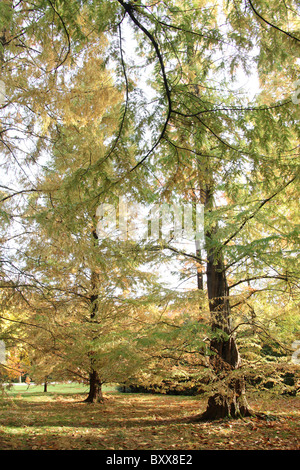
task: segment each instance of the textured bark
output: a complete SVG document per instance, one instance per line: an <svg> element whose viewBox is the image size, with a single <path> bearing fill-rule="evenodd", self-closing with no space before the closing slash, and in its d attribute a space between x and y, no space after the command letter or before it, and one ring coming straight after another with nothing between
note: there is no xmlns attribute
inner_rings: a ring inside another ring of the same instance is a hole
<svg viewBox="0 0 300 470"><path fill-rule="evenodd" d="M103 402L102 384L99 376L97 372L95 370L90 373L90 378L89 383L90 387L88 397L84 400L86 403Z"/></svg>
<svg viewBox="0 0 300 470"><path fill-rule="evenodd" d="M206 411L201 417L203 419L211 420L229 417L233 418L251 415L251 410L248 406L245 394L245 381L243 376L233 376L233 371L237 370L241 364L241 360L231 326L231 316L229 298L229 293L222 255L222 251L217 249L216 246L210 243L212 239L212 233L206 233L207 247L207 288L213 337L210 343L210 347L212 354L210 357L210 363L215 373L220 386L220 390L209 398ZM212 202L212 193L208 191L206 194L206 205L209 210Z"/></svg>
<svg viewBox="0 0 300 470"><path fill-rule="evenodd" d="M227 418L237 418L249 416L253 414L247 402L245 394L245 382L243 378L235 378L230 380L224 393L217 393L209 398L206 410L201 416L201 419L206 420L213 420Z"/></svg>
<svg viewBox="0 0 300 470"><path fill-rule="evenodd" d="M202 419L213 420L227 417L238 418L236 417L248 416L252 414L246 399L245 392L245 381L243 376L232 377L232 372L240 367L241 361L236 342L231 330L229 296L224 267L222 261L215 261L213 252L208 255L207 274L207 282L209 303L210 307L212 330L217 336L211 339L210 348L212 352L210 359L211 365L221 386L221 391L215 394L209 398L206 410L202 416Z"/></svg>

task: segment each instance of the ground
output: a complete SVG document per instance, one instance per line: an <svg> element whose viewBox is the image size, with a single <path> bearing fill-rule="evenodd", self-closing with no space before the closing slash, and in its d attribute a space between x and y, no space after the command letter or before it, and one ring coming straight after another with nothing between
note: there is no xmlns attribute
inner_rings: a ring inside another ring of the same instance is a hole
<svg viewBox="0 0 300 470"><path fill-rule="evenodd" d="M191 422L190 418L205 410L207 398L201 397L174 396L141 394L123 394L110 389L105 390L105 404L87 404L82 402L87 392L81 385L66 384L50 386L47 393L43 393L41 387L35 386L14 387L12 391L6 392L0 400L0 450L116 450L294 450L299 449L300 409L300 397L252 393L249 400L250 404L255 411L266 412L268 419L264 420L252 418L211 422Z"/></svg>

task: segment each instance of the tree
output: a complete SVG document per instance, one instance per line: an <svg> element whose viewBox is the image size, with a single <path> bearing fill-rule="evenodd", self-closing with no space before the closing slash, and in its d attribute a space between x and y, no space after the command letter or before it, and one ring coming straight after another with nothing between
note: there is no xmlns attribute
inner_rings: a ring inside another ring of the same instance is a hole
<svg viewBox="0 0 300 470"><path fill-rule="evenodd" d="M24 227L31 232L30 238L25 238L22 247L22 257L25 273L31 273L34 294L32 318L41 328L39 335L35 335L37 350L33 356L35 367L42 369L42 375L49 375L43 364L44 360L37 349L43 344L42 351L47 355L52 375L76 377L89 383L90 389L86 402L102 401L102 384L114 381L121 381L143 360L134 352L137 321L145 321L145 294L138 296L136 288L145 289L149 283L149 274L139 270L138 265L146 255L141 255L138 261L129 241L99 239L97 231L97 207L102 201L97 194L100 186L105 187L126 162L109 160L105 156L105 140L111 139L116 132L120 93L103 65L104 41L90 37L81 61L66 87L61 87L62 98L55 102L57 120L48 122L48 130L52 145L47 166L40 172L37 182L38 191L29 197L27 210L24 214ZM59 92L53 87L53 93ZM45 336L49 338L47 346Z"/></svg>
<svg viewBox="0 0 300 470"><path fill-rule="evenodd" d="M42 2L38 8L46 14L36 28L53 23L67 43L66 54L60 64L70 59L70 53L83 44L91 30L102 39L103 32L108 40L111 64L117 77L116 84L124 87L124 102L118 124L104 145L96 158L90 152L90 146L95 144L94 129L87 131L81 118L86 119L86 110L79 119L82 127L60 125L55 129L58 107L54 105L44 122L57 152L66 159L55 157L55 173L47 174L47 184L55 185L58 173L63 180L64 207L51 188L44 216L51 214L46 226L48 234L52 223L51 237L68 220L68 230L79 222L73 218L81 203L85 209L83 222L94 220L96 203L114 200L120 194L149 203L196 201L205 205L205 246L192 254L170 243L146 247L149 254L160 253L161 257L169 253L194 261L197 268L197 287L207 295L211 326L210 341L210 363L222 386L214 390L204 418L247 415L250 411L245 399L243 378L236 338L239 326L233 323L235 309L242 305L251 313L253 298L266 289L283 289L298 290L299 270L294 260L299 248L297 238L299 231L296 223L299 173L297 158L299 110L291 100L291 83L298 77L296 60L299 41L299 29L297 21L297 2L291 0L277 3L272 9L262 0L255 3L249 0L217 5L205 0L148 4L141 2L116 2L70 2L66 5ZM236 90L240 77L258 76L261 91L252 99ZM81 131L87 141L85 161L78 158L78 135ZM134 55L124 45L130 31L133 37ZM96 269L104 260L98 259L96 265L91 264L91 279L98 276ZM99 293L90 285L92 296L92 315ZM45 55L50 57L49 48L44 45L45 32L39 34ZM289 215L284 214L287 198L292 198ZM69 123L75 120L72 107L67 107ZM131 257L122 260L128 274ZM65 260L76 255L74 243ZM96 242L94 227L93 222L89 240ZM49 76L49 81L58 76L57 67ZM102 110L88 106L89 112L98 114ZM141 257L137 264L142 264L146 258ZM40 212L39 223L44 218Z"/></svg>
<svg viewBox="0 0 300 470"><path fill-rule="evenodd" d="M206 266L207 288L213 336L210 345L212 351L211 362L217 374L227 380L227 392L217 393L210 399L204 418L247 415L250 411L245 400L243 379L233 372L239 369L240 359L231 324L230 284L227 279L229 271L232 278L239 271L238 264L244 262L250 272L249 264L255 264L253 279L247 275L237 282L250 282L256 278L284 281L297 286L299 273L278 269L279 258L275 243L272 247L272 253L268 256L265 249L274 238L287 247L296 229L295 223L288 223L289 230L279 236L262 221L262 214L279 198L284 197L291 186L294 192L299 173L297 166L285 156L297 146L297 110L292 106L289 94L279 104L266 102L265 92L261 94L256 102L248 103L234 93L212 91L210 84L220 76L219 87L225 88L228 75L232 83L235 70L242 66L248 73L253 60L240 53L250 53L258 45L258 72L265 82L277 72L279 66L286 76L295 77L296 67L295 60L287 59L287 47L296 50L299 40L296 32L287 32L285 4L281 3L275 9L283 27L278 27L269 21L263 21L271 27L266 31L260 24L261 17L251 3L246 11L241 11L242 2L233 7L223 8L227 31L218 26L219 13L206 2L201 2L201 8L197 13L191 3L148 7L142 4L134 5L119 1L135 28L148 40L142 51L146 54L150 45L158 65L155 81L160 86L159 105L166 105L160 121L161 132L151 148L136 164L134 171L147 161L159 148L163 158L153 158L153 170L157 168L157 161L162 162L159 168L165 179L163 194L181 191L188 186L199 191L206 208ZM243 230L253 222L264 229L243 246L240 240ZM209 49L211 43L222 53L225 44L231 54L228 64ZM272 49L272 64L266 50L271 40L280 41L281 47L275 59ZM262 128L272 129L270 137L260 132ZM227 197L227 203L220 207L218 200L222 197ZM191 155L197 161L197 165L191 163ZM270 180L270 168L276 177ZM214 64L214 59L221 63L217 68ZM252 260L259 256L262 263ZM193 19L188 12L188 6L193 13ZM194 54L192 67L190 50ZM201 83L201 95L197 92ZM222 224L217 221L221 215ZM294 243L293 250L298 251Z"/></svg>

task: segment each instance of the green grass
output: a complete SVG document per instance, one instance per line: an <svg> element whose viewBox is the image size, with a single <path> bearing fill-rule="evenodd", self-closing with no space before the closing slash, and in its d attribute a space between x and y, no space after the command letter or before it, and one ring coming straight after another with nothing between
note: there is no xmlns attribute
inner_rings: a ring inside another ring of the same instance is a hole
<svg viewBox="0 0 300 470"><path fill-rule="evenodd" d="M43 385L30 385L28 389L28 384L20 384L13 385L12 389L5 388L5 394L9 397L20 396L26 398L33 396L46 396L65 395L80 394L87 394L89 388L86 384L73 383L69 383L49 384L47 388L47 392L45 394ZM115 391L116 387L112 385L103 385L103 392Z"/></svg>

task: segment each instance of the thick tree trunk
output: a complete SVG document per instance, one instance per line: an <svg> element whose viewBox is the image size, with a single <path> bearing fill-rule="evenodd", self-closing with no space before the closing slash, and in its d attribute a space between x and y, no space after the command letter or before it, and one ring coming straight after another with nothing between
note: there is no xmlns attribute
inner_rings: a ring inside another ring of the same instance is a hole
<svg viewBox="0 0 300 470"><path fill-rule="evenodd" d="M207 265L206 269L207 279L207 291L211 320L211 324L213 336L210 342L210 347L211 353L210 360L210 364L215 373L218 386L216 392L209 398L206 411L201 415L201 419L211 420L229 417L237 417L250 415L251 411L247 403L245 395L245 382L244 377L234 372L241 366L241 361L236 342L232 333L231 322L231 316L229 298L229 293L223 259L222 251L213 242L214 235L217 230L217 226L209 231L208 229L205 234L206 240L206 251ZM201 201L204 205L207 211L213 210L213 192L209 186L207 186L201 190Z"/></svg>
<svg viewBox="0 0 300 470"><path fill-rule="evenodd" d="M236 342L232 332L230 321L230 314L229 295L223 262L219 260L215 261L215 253L208 253L207 272L207 286L213 336L210 345L211 353L210 362L218 381L219 391L215 393L209 398L206 410L202 416L202 419L212 420L228 417L234 418L252 415L251 410L248 405L245 394L245 382L244 377L232 373L241 366L241 361Z"/></svg>
<svg viewBox="0 0 300 470"><path fill-rule="evenodd" d="M253 414L247 402L245 392L245 383L243 378L234 378L229 380L227 384L226 391L222 393L216 393L209 398L206 410L201 416L201 420L213 420L227 418L237 418L249 416Z"/></svg>
<svg viewBox="0 0 300 470"><path fill-rule="evenodd" d="M90 387L88 396L84 401L87 403L93 403L98 402L98 403L103 401L102 384L99 376L97 372L97 371L94 370L90 373L89 384Z"/></svg>

